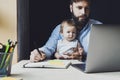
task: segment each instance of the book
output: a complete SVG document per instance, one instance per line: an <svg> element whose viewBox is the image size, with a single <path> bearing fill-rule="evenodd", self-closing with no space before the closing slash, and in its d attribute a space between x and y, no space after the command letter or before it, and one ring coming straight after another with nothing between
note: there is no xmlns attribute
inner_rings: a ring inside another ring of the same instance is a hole
<svg viewBox="0 0 120 80"><path fill-rule="evenodd" d="M64 69L69 67L71 63L70 61L66 60L61 60L56 59L52 60L48 60L40 62L32 63L34 62L28 62L22 66L25 68L61 68L62 69L63 68Z"/></svg>

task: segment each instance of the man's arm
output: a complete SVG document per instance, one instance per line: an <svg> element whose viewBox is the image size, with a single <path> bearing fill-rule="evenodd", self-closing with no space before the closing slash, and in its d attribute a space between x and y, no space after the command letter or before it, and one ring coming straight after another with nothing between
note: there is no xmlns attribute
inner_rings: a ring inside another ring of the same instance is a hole
<svg viewBox="0 0 120 80"><path fill-rule="evenodd" d="M30 58L31 61L40 61L45 59L46 58L51 58L51 55L52 57L56 49L57 45L57 41L62 38L59 32L60 30L60 25L58 25L53 31L51 35L46 43L43 47L39 48L39 51L42 52L43 55L44 53L44 56L41 56L38 52L38 51L34 51L34 49L31 53ZM36 56L37 56L37 57L36 58ZM40 58L41 58L41 59L40 60Z"/></svg>
<svg viewBox="0 0 120 80"><path fill-rule="evenodd" d="M59 32L60 32L60 25L58 25L53 31L51 35L46 43L43 47L39 48L39 50L44 52L45 53L47 58L51 58L51 55L52 57L57 47L57 44L58 40L62 38Z"/></svg>

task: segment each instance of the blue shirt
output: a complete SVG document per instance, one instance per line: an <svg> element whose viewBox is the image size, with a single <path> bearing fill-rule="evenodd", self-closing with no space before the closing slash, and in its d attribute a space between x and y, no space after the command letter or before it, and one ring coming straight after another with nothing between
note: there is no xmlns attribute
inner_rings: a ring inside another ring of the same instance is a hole
<svg viewBox="0 0 120 80"><path fill-rule="evenodd" d="M38 49L44 52L46 54L47 58L51 58L51 55L52 57L55 52L57 47L57 41L61 39L62 39L62 35L60 33L60 24L56 26L48 40L44 46ZM85 54L87 54L89 41L89 38L91 26L93 24L102 24L102 23L98 21L93 19L89 19L88 23L87 23L83 29L79 32L78 40L79 40L84 50Z"/></svg>

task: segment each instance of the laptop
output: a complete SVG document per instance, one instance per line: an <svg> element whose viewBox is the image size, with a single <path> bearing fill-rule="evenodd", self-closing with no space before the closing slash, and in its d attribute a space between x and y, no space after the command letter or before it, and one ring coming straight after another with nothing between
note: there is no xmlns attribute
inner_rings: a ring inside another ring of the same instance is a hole
<svg viewBox="0 0 120 80"><path fill-rule="evenodd" d="M93 26L92 24L90 35L89 44L87 57L85 63L81 64L76 64L72 65L72 66L82 70L83 71L87 73L106 72L116 71L120 71L120 25L116 25L104 24L94 24Z"/></svg>

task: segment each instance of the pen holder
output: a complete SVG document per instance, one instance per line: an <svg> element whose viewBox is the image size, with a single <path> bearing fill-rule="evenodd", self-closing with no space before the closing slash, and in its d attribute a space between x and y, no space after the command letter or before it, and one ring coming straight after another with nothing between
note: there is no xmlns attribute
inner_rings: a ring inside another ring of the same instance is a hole
<svg viewBox="0 0 120 80"><path fill-rule="evenodd" d="M0 76L10 76L11 71L12 61L13 53L6 53L0 52Z"/></svg>

